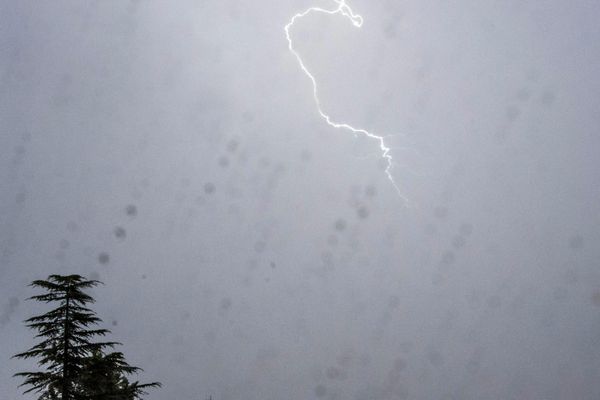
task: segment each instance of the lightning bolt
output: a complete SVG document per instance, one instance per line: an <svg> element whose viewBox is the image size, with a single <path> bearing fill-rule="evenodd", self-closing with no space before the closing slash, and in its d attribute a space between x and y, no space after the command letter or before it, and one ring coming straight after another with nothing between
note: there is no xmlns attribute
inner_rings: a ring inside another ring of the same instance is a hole
<svg viewBox="0 0 600 400"><path fill-rule="evenodd" d="M284 28L290 52L294 55L300 67L305 74L312 82L314 100L319 114L328 124L334 128L347 130L352 132L356 135L360 134L377 141L381 152L381 157L386 160L387 164L385 171L387 177L399 195L406 204L409 200L403 195L391 172L393 165L393 159L390 153L390 149L385 142L384 137L360 128L356 128L346 123L341 123L333 121L331 117L323 111L318 94L318 89L317 82L314 76L305 65L300 55L294 48L292 39L290 33L290 29L299 19L303 18L312 13L321 13L331 15L341 15L347 18L355 27L360 28L363 24L363 18L352 10L345 0L333 0L338 6L333 9L326 9L318 7L312 7L302 12L295 14Z"/></svg>

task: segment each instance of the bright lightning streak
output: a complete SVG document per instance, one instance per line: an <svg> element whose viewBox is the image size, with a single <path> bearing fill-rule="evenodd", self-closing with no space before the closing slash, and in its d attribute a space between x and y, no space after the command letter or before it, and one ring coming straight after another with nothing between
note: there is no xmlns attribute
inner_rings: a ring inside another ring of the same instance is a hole
<svg viewBox="0 0 600 400"><path fill-rule="evenodd" d="M288 42L289 49L297 60L301 68L311 81L313 88L313 96L320 116L331 126L337 129L345 129L357 134L361 134L375 140L379 143L382 158L386 159L387 165L385 171L388 178L402 199L407 203L408 201L401 192L392 175L391 170L393 166L393 159L390 153L390 148L385 144L384 137L375 134L364 129L356 128L346 123L342 123L334 122L329 115L324 112L321 106L321 102L318 95L318 89L316 80L313 74L307 68L298 52L294 49L292 40L290 34L290 28L294 25L296 21L312 13L321 13L330 15L334 15L338 14L348 18L353 25L358 28L362 27L363 23L363 17L357 14L346 4L346 0L333 0L338 6L334 9L325 9L318 7L312 7L302 12L295 14L284 28Z"/></svg>

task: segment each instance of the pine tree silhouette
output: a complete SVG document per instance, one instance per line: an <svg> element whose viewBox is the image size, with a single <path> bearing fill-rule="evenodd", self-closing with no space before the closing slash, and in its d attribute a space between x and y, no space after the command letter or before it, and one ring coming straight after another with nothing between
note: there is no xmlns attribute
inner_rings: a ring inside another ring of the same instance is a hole
<svg viewBox="0 0 600 400"><path fill-rule="evenodd" d="M129 383L124 375L139 372L140 368L129 366L120 352L105 353L109 349L121 343L108 341L102 342L93 342L95 338L106 336L110 331L103 329L91 329L102 320L86 305L94 302L93 298L83 291L102 283L95 280L87 280L79 275L50 275L46 280L34 280L29 286L43 289L46 293L30 297L30 299L46 303L58 303L57 307L44 314L32 317L25 321L28 327L37 332L36 338L43 339L27 351L17 354L13 358L29 359L35 358L44 371L32 372L21 372L14 375L25 379L21 386L29 386L25 393L33 392L39 394L38 400L133 400L145 394L144 388L161 386L158 382L146 384Z"/></svg>

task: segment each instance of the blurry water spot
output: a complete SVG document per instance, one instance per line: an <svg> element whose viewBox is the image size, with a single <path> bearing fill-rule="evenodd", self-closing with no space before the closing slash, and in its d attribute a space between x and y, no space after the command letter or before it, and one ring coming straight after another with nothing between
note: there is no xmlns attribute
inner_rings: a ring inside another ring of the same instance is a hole
<svg viewBox="0 0 600 400"><path fill-rule="evenodd" d="M387 22L383 27L382 29L387 39L392 39L396 37L397 23L395 22Z"/></svg>
<svg viewBox="0 0 600 400"><path fill-rule="evenodd" d="M334 234L332 234L328 236L327 241L328 245L334 247L338 245L338 237Z"/></svg>
<svg viewBox="0 0 600 400"><path fill-rule="evenodd" d="M578 275L576 271L572 269L570 269L565 273L564 278L565 282L569 284L573 284L577 283L579 279Z"/></svg>
<svg viewBox="0 0 600 400"><path fill-rule="evenodd" d="M438 367L443 365L444 361L442 354L438 351L436 350L432 350L428 353L427 357L429 361L433 366Z"/></svg>
<svg viewBox="0 0 600 400"><path fill-rule="evenodd" d="M400 303L400 299L399 297L394 295L395 296L390 296L389 300L388 301L388 307L391 309L396 309L399 307Z"/></svg>
<svg viewBox="0 0 600 400"><path fill-rule="evenodd" d="M317 385L314 391L316 396L320 398L325 396L327 393L327 388L323 385Z"/></svg>
<svg viewBox="0 0 600 400"><path fill-rule="evenodd" d="M594 306L600 307L600 290L596 290L592 295L591 299Z"/></svg>
<svg viewBox="0 0 600 400"><path fill-rule="evenodd" d="M277 268L276 267L276 263L272 261L270 263L270 267L273 269Z"/></svg>
<svg viewBox="0 0 600 400"><path fill-rule="evenodd" d="M263 253L266 247L266 242L260 240L254 243L254 250L258 253Z"/></svg>
<svg viewBox="0 0 600 400"><path fill-rule="evenodd" d="M73 233L78 231L79 229L79 227L76 222L72 221L69 221L67 224L67 229L68 231Z"/></svg>
<svg viewBox="0 0 600 400"><path fill-rule="evenodd" d="M538 81L540 76L540 72L537 70L532 68L528 71L527 72L526 77L528 81L534 82Z"/></svg>
<svg viewBox="0 0 600 400"><path fill-rule="evenodd" d="M458 249L464 247L466 241L464 237L465 236L460 236L458 235L454 237L452 243L453 247Z"/></svg>
<svg viewBox="0 0 600 400"><path fill-rule="evenodd" d="M402 358L396 358L394 361L393 369L397 372L399 372L403 370L407 367L407 362Z"/></svg>
<svg viewBox="0 0 600 400"><path fill-rule="evenodd" d="M109 263L110 259L109 254L105 252L103 252L98 255L98 259L99 263L105 265Z"/></svg>
<svg viewBox="0 0 600 400"><path fill-rule="evenodd" d="M480 369L482 360L483 358L483 351L481 348L477 348L471 355L467 361L466 367L467 371L471 373L475 373Z"/></svg>
<svg viewBox="0 0 600 400"><path fill-rule="evenodd" d="M519 108L513 105L510 106L506 108L506 117L508 121L513 122L517 119L520 114L520 112Z"/></svg>
<svg viewBox="0 0 600 400"><path fill-rule="evenodd" d="M214 331L210 331L204 334L204 339L205 339L207 343L213 345L216 340L216 334Z"/></svg>
<svg viewBox="0 0 600 400"><path fill-rule="evenodd" d="M111 323L113 325L111 326L116 326L118 325L118 321L114 319L113 319Z"/></svg>
<svg viewBox="0 0 600 400"><path fill-rule="evenodd" d="M570 248L575 249L580 249L584 247L584 240L582 236L580 235L573 235L569 240L569 244Z"/></svg>
<svg viewBox="0 0 600 400"><path fill-rule="evenodd" d="M231 298L227 297L223 298L222 298L219 305L219 308L221 312L225 312L229 310L230 309L232 305L232 301Z"/></svg>
<svg viewBox="0 0 600 400"><path fill-rule="evenodd" d="M435 234L436 232L437 234L437 229L435 225L431 224L427 224L425 227L425 233L430 236Z"/></svg>
<svg viewBox="0 0 600 400"><path fill-rule="evenodd" d="M325 265L333 265L334 261L334 256L332 252L328 251L325 251L321 253L321 259Z"/></svg>
<svg viewBox="0 0 600 400"><path fill-rule="evenodd" d="M119 239L124 239L126 236L126 231L123 227L117 226L119 227L115 227L114 232L115 237Z"/></svg>
<svg viewBox="0 0 600 400"><path fill-rule="evenodd" d="M455 260L455 256L453 252L449 250L445 252L444 253L441 260L443 264L452 264Z"/></svg>
<svg viewBox="0 0 600 400"><path fill-rule="evenodd" d="M303 162L307 162L311 160L312 156L312 155L309 150L303 149L300 155L301 159Z"/></svg>
<svg viewBox="0 0 600 400"><path fill-rule="evenodd" d="M10 297L9 300L8 305L9 309L13 310L18 306L20 302L18 298L16 297Z"/></svg>
<svg viewBox="0 0 600 400"><path fill-rule="evenodd" d="M531 95L530 91L526 88L521 88L517 93L517 98L521 101L526 101L529 99Z"/></svg>
<svg viewBox="0 0 600 400"><path fill-rule="evenodd" d="M334 226L335 230L339 231L343 231L346 229L347 225L346 221L345 220L340 218L341 219L336 220L334 224Z"/></svg>
<svg viewBox="0 0 600 400"><path fill-rule="evenodd" d="M18 298L16 297L10 297L8 301L8 303L3 309L1 314L0 312L0 327L4 325L10 321L11 316L16 310L19 304L20 303Z"/></svg>
<svg viewBox="0 0 600 400"><path fill-rule="evenodd" d="M487 303L488 308L495 309L501 306L501 299L499 296L495 295L488 298Z"/></svg>
<svg viewBox="0 0 600 400"><path fill-rule="evenodd" d="M55 255L56 260L61 261L61 262L65 260L66 256L65 257L65 252L61 250L60 250L56 252Z"/></svg>
<svg viewBox="0 0 600 400"><path fill-rule="evenodd" d="M553 104L555 100L555 96L553 92L549 90L545 90L547 91L544 91L541 97L541 102L543 106L549 107Z"/></svg>
<svg viewBox="0 0 600 400"><path fill-rule="evenodd" d="M254 269L258 268L259 262L258 264L258 260L253 258L253 259L248 260L247 264L249 269L254 270Z"/></svg>
<svg viewBox="0 0 600 400"><path fill-rule="evenodd" d="M376 187L373 185L367 185L365 189L365 193L367 197L372 197L376 196L377 192Z"/></svg>
<svg viewBox="0 0 600 400"><path fill-rule="evenodd" d="M372 361L372 357L368 354L366 353L361 355L360 354L359 361L360 365L364 367L370 365Z"/></svg>
<svg viewBox="0 0 600 400"><path fill-rule="evenodd" d="M399 344L399 350L406 354L410 353L414 348L415 346L413 342L407 341L408 342L403 342Z"/></svg>
<svg viewBox="0 0 600 400"><path fill-rule="evenodd" d="M346 372L334 366L328 367L325 373L328 379L333 380L344 380L348 377L347 376Z"/></svg>
<svg viewBox="0 0 600 400"><path fill-rule="evenodd" d="M443 219L447 217L448 213L448 208L444 206L439 206L434 209L434 216L439 219Z"/></svg>
<svg viewBox="0 0 600 400"><path fill-rule="evenodd" d="M227 145L227 151L231 153L233 153L237 150L239 146L239 142L237 140L233 139L229 141Z"/></svg>
<svg viewBox="0 0 600 400"><path fill-rule="evenodd" d="M460 234L464 236L468 236L472 233L473 229L473 226L469 223L462 223L459 229Z"/></svg>
<svg viewBox="0 0 600 400"><path fill-rule="evenodd" d="M68 240L64 239L61 239L59 243L59 245L60 249L65 250L69 247L70 244Z"/></svg>
<svg viewBox="0 0 600 400"><path fill-rule="evenodd" d="M26 192L22 191L18 192L15 197L15 201L17 204L21 204L25 202L27 196Z"/></svg>
<svg viewBox="0 0 600 400"><path fill-rule="evenodd" d="M125 209L126 215L130 216L131 217L135 217L137 214L137 207L133 204L128 204Z"/></svg>
<svg viewBox="0 0 600 400"><path fill-rule="evenodd" d="M214 193L216 189L215 184L212 183L212 182L208 182L204 184L204 192L207 194L212 194Z"/></svg>
<svg viewBox="0 0 600 400"><path fill-rule="evenodd" d="M266 168L270 166L271 162L269 158L264 156L259 159L259 167L262 168Z"/></svg>
<svg viewBox="0 0 600 400"><path fill-rule="evenodd" d="M220 158L219 156L218 163L220 167L225 168L229 166L229 160L227 156L221 156Z"/></svg>
<svg viewBox="0 0 600 400"><path fill-rule="evenodd" d="M442 284L446 281L446 279L441 273L437 272L432 276L432 280L431 281L433 285L438 286Z"/></svg>
<svg viewBox="0 0 600 400"><path fill-rule="evenodd" d="M244 111L242 114L242 118L244 122L249 123L254 121L254 115L253 113L248 111Z"/></svg>
<svg viewBox="0 0 600 400"><path fill-rule="evenodd" d="M357 213L358 217L362 219L366 219L369 215L369 211L367 207L365 206L360 206L359 208L358 206Z"/></svg>
<svg viewBox="0 0 600 400"><path fill-rule="evenodd" d="M566 299L568 295L568 292L567 288L561 286L554 289L553 292L552 296L554 300L558 301L562 301Z"/></svg>
<svg viewBox="0 0 600 400"><path fill-rule="evenodd" d="M343 367L347 367L351 365L355 359L355 355L353 350L352 349L348 349L341 354L336 357L336 360L337 364Z"/></svg>

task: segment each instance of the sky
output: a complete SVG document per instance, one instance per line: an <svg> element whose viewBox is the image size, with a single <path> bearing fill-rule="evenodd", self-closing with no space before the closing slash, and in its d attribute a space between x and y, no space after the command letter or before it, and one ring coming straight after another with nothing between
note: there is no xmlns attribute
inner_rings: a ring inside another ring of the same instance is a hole
<svg viewBox="0 0 600 400"><path fill-rule="evenodd" d="M322 108L335 119L384 137L394 161L391 173L401 193L388 180L377 141L327 126L316 111L311 84L288 49L284 28L293 15L314 6L335 9L333 0L222 1L64 1L0 0L0 361L0 391L6 399L27 399L13 374L33 366L10 357L36 343L21 321L46 309L25 299L37 293L27 283L54 274L78 273L105 283L90 292L97 301L93 306L131 364L142 367L141 382L160 380L164 388L152 391L146 399L324 399L328 400L475 399L596 399L600 397L600 81L600 7L595 1L401 0L347 0L365 22L360 29L341 16L310 14L291 27L293 43L317 81Z"/></svg>

